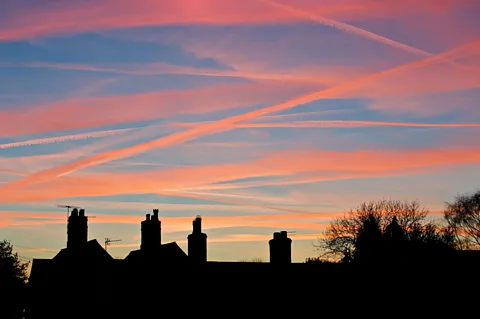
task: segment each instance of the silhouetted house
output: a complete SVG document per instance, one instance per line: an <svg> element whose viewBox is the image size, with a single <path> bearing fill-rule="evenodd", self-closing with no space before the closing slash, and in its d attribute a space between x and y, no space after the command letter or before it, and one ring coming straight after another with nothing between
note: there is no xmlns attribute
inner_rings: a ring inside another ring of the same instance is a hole
<svg viewBox="0 0 480 319"><path fill-rule="evenodd" d="M197 216L193 222L193 228L192 233L187 236L188 244L188 255L190 262L195 263L207 263L207 235L202 232L202 220L200 216Z"/></svg>
<svg viewBox="0 0 480 319"><path fill-rule="evenodd" d="M202 232L202 219L199 215L194 219L192 233L187 236L189 256L175 242L161 243L161 223L158 210L153 209L153 215L147 214L145 220L141 222L141 238L140 249L131 251L124 260L114 260L96 240L88 240L88 218L83 210L74 209L68 219L67 230L67 247L61 250L51 259L33 259L29 285L29 305L27 311L28 318L67 318L81 315L89 318L103 314L104 319L112 316L110 303L115 302L117 295L128 292L130 301L142 302L145 294L157 286L157 296L162 298L164 304L177 301L173 296L183 294L185 289L208 286L220 293L232 285L243 286L247 279L240 274L259 273L270 274L272 279L277 276L275 271L271 272L271 264L291 265L291 239L287 237L287 232L275 233L270 243L270 251L271 263L239 262L219 262L207 260L207 235ZM155 313L155 308L143 308L149 314ZM44 307L53 300L57 303L55 307ZM175 274L175 283L165 284ZM304 267L305 263L297 263L296 270ZM222 274L226 276L224 280L218 280Z"/></svg>
<svg viewBox="0 0 480 319"><path fill-rule="evenodd" d="M60 312L60 309L67 309L81 313L96 305L96 300L105 302L109 300L108 294L113 292L113 284L116 278L113 269L114 260L95 239L88 241L88 219L83 210L74 209L68 219L67 231L67 248L61 249L58 254L51 259L33 259L31 272L28 285L29 291L29 306L27 310L28 318L41 318L66 317L73 316L67 312ZM52 307L45 307L55 299L58 313L52 312ZM80 306L87 290L90 297L87 305Z"/></svg>
<svg viewBox="0 0 480 319"><path fill-rule="evenodd" d="M125 260L129 267L136 269L139 268L157 266L172 266L185 265L188 261L188 255L180 248L176 242L161 244L161 222L158 216L158 209L154 209L152 218L150 214L146 214L146 219L141 222L141 242L140 249L129 253Z"/></svg>
<svg viewBox="0 0 480 319"><path fill-rule="evenodd" d="M279 232L274 232L273 237L269 242L270 250L270 263L276 265L286 265L291 264L291 247L292 241L287 235L287 231L283 231Z"/></svg>
<svg viewBox="0 0 480 319"><path fill-rule="evenodd" d="M372 286L371 278L384 278L393 270L386 267L384 276L379 275L382 268L355 268L355 264L292 263L292 242L286 231L275 232L269 242L270 262L220 262L207 260L207 235L202 232L202 219L198 215L194 220L192 233L188 235L188 255L174 242L162 244L161 239L161 222L156 209L141 222L141 238L140 249L130 252L124 260L113 259L96 240L88 240L88 218L83 210L74 209L68 219L67 246L51 259L34 259L29 280L29 299L26 318L120 318L134 311L129 317L142 318L160 317L166 313L179 314L178 299L184 297L188 306L181 308L181 315L199 315L198 311L209 302L213 305L221 304L222 308L234 309L236 315L243 310L250 316L263 307L267 315L272 315L272 310L279 309L280 314L285 315L285 306L292 304L292 297L299 298L297 305L303 305L311 289L301 289L324 286L333 297L344 293L346 287L361 287ZM360 252L365 256L371 252L367 249L376 246L379 229L376 221L370 218L364 223L360 238ZM480 254L476 252L456 252L460 269L474 269L480 265ZM395 219L387 233L389 240L394 241L398 233ZM401 274L410 280L416 271L414 267L404 268L395 275ZM263 286L274 292L273 303L265 301L265 290ZM443 266L453 266L456 262L449 263L442 261ZM318 302L318 296L315 292L312 302ZM297 284L307 284L298 290ZM283 292L294 290L294 294Z"/></svg>

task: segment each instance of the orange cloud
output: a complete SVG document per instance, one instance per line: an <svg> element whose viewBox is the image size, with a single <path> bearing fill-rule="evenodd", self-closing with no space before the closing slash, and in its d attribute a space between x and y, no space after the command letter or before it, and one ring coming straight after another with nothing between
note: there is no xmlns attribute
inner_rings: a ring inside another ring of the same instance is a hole
<svg viewBox="0 0 480 319"><path fill-rule="evenodd" d="M286 214L268 215L232 216L203 216L203 228L206 230L214 228L250 226L253 227L269 227L282 229L286 228L291 229L316 229L320 230L324 229L325 224L319 222L326 222L333 217L342 216L338 213L319 213L315 214ZM51 224L65 224L65 214L62 213L42 212L0 211L0 224L10 227L31 226ZM139 224L144 218L144 216L121 215L109 214L98 214L94 213L95 218L89 219L89 224ZM191 222L195 216L188 217L161 217L162 225L162 232L168 233L191 230Z"/></svg>
<svg viewBox="0 0 480 319"><path fill-rule="evenodd" d="M97 127L128 122L134 122L158 119L180 114L199 114L274 102L313 90L315 86L311 84L301 83L287 83L275 81L263 81L247 83L222 85L186 90L168 91L109 97L81 98L75 98L35 107L26 112L22 110L0 110L0 124L3 136L11 136L34 133ZM35 125L19 125L15 123L35 123Z"/></svg>
<svg viewBox="0 0 480 319"><path fill-rule="evenodd" d="M29 202L60 198L140 193L160 193L188 197L198 196L210 200L248 206L252 204L235 200L217 200L211 196L198 194L182 194L183 191L207 189L223 189L269 185L283 185L343 179L375 177L417 173L447 165L467 165L480 163L480 150L475 148L449 148L445 149L404 149L393 151L367 151L337 152L316 150L306 151L285 151L269 153L266 157L254 161L216 165L176 167L159 170L145 170L137 172L124 172L85 174L70 177L66 176L52 180L48 184L26 187L21 192L4 190L0 197L1 202ZM277 177L272 181L253 182L224 184L224 182L254 177ZM288 206L273 208L264 206L270 209L299 211Z"/></svg>
<svg viewBox="0 0 480 319"><path fill-rule="evenodd" d="M268 242L272 237L271 235L251 234L232 234L228 235L224 235L220 237L209 237L208 240L209 243L214 243L237 242ZM294 234L289 236L295 241L304 240L317 240L325 234L322 233L318 233L314 234ZM187 243L187 240L177 240L176 242L180 244ZM128 247L137 246L139 244L131 244L133 245Z"/></svg>
<svg viewBox="0 0 480 319"><path fill-rule="evenodd" d="M132 156L157 148L161 148L173 146L199 137L226 131L233 129L238 123L276 112L293 108L316 100L333 96L353 90L359 89L365 85L382 78L410 68L417 68L434 63L464 51L479 48L480 42L476 41L453 49L433 57L403 65L346 83L339 86L333 87L289 100L285 102L216 121L197 126L191 129L173 134L129 147L112 151L102 153L73 162L35 173L23 179L12 182L0 187L1 197L8 197L9 190L14 190L34 184L48 181L54 179L58 176L63 176L81 169Z"/></svg>

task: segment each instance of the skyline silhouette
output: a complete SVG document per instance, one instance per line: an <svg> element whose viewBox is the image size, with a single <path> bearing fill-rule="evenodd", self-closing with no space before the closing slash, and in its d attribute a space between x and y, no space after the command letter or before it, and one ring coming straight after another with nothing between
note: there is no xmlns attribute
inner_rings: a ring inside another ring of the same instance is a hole
<svg viewBox="0 0 480 319"><path fill-rule="evenodd" d="M268 242L276 232L292 232L292 263L314 256L312 245L324 233L330 221L363 202L380 199L417 200L430 210L430 216L441 218L447 201L477 189L480 172L480 117L479 106L480 6L477 0L445 1L344 0L340 1L285 0L205 1L147 1L111 0L91 1L5 0L0 5L0 239L9 239L22 259L51 258L65 246L66 209L56 205L76 206L89 212L89 234L103 247L105 238L116 240L108 246L108 253L115 258L123 258L142 245L138 218L155 208L162 225L161 242L175 242L186 253L194 216L201 215L203 223L198 243L206 239L208 247L195 258L221 261L270 260Z"/></svg>
<svg viewBox="0 0 480 319"><path fill-rule="evenodd" d="M313 294L317 299L321 295L323 301L335 300L346 286L361 287L370 284L368 296L370 300L379 291L376 285L382 285L382 293L403 293L412 289L411 285L394 285L389 279L413 281L442 274L444 279L455 278L459 271L477 268L480 264L480 250L463 250L448 230L434 230L425 223L425 210L416 206L415 202L405 203L380 201L363 205L349 215L343 217L344 222L357 220L355 252L351 261L330 262L319 259L311 259L301 263L291 263L291 241L286 231L276 232L269 242L270 261L266 262L227 262L206 260L207 238L201 227L202 219L199 215L193 219L187 254L174 242L163 242L161 238L161 222L158 218L159 211L155 209L140 222L141 242L139 249L131 251L125 259L113 259L97 240L88 238L88 216L83 210L73 209L68 220L67 247L60 250L53 259L34 259L29 280L24 291L16 301L25 308L25 318L79 316L115 318L133 312L137 315L157 316L178 311L178 306L175 302L183 292L190 303L184 313L199 314L203 306L206 310L217 311L219 303L223 307L238 308L237 313L256 311L271 313L295 309L312 299L311 291L302 287L322 285L320 291ZM458 197L452 207L479 205L480 191L467 197ZM422 294L429 293L438 283L444 290L451 280L422 284ZM263 284L274 290L273 296L264 300L266 296ZM129 294L124 303L114 303L125 294ZM55 300L56 307L45 306L49 300ZM470 217L457 210L456 217ZM281 292L299 289L292 295ZM421 277L421 272L426 269L428 277ZM284 302L271 304L270 299ZM474 284L479 280L474 278L469 284ZM478 232L475 237L477 242L480 238ZM258 286L250 292L251 285ZM359 295L360 301L367 296ZM342 240L345 233L336 239ZM388 207L397 209L389 212ZM460 287L456 281L453 286ZM479 214L478 208L474 216ZM413 296L411 291L408 298Z"/></svg>

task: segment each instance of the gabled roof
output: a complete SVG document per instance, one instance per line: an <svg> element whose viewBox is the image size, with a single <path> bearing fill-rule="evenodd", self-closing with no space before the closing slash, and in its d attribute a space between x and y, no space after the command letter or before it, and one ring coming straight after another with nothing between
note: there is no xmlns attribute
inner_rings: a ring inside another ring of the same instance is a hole
<svg viewBox="0 0 480 319"><path fill-rule="evenodd" d="M131 251L125 259L128 263L135 264L140 264L146 262L155 262L163 264L175 264L184 263L188 262L188 257L186 253L180 248L176 242L169 243L160 245L157 249L149 250L140 250Z"/></svg>
<svg viewBox="0 0 480 319"><path fill-rule="evenodd" d="M65 248L60 251L53 259L55 261L66 260L64 259L73 258L92 259L98 261L110 261L114 258L100 245L96 239L94 239L87 242L84 246L77 249L71 249Z"/></svg>

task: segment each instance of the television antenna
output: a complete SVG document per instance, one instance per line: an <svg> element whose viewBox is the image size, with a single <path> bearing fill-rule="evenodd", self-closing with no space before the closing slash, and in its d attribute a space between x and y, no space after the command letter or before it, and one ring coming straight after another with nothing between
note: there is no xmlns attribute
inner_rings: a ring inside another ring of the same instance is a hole
<svg viewBox="0 0 480 319"><path fill-rule="evenodd" d="M82 207L70 205L57 205L57 207L66 208L67 208L67 222L68 224L68 219L71 207L72 208L82 209ZM95 218L97 216L89 216L91 215L87 216L87 217L91 218Z"/></svg>
<svg viewBox="0 0 480 319"><path fill-rule="evenodd" d="M105 243L104 241L105 247L105 251L107 251L107 247L113 242L118 242L123 240L119 239L113 239L113 240L109 238L105 238Z"/></svg>
<svg viewBox="0 0 480 319"><path fill-rule="evenodd" d="M66 218L67 226L68 224L68 220L70 212L71 207L72 208L76 209L75 208L79 209L81 207L70 205L57 205L57 207L62 208L67 208L67 213ZM68 227L67 228L67 239L68 237Z"/></svg>
<svg viewBox="0 0 480 319"><path fill-rule="evenodd" d="M68 218L70 213L70 209L73 208L82 209L82 207L70 205L57 205L57 207L63 208L67 208L67 224L68 222ZM87 216L90 218L94 218L97 216Z"/></svg>
<svg viewBox="0 0 480 319"><path fill-rule="evenodd" d="M70 209L73 208L81 209L81 207L70 205L57 205L57 207L62 208L67 208L67 221L68 223L69 212L70 214Z"/></svg>

